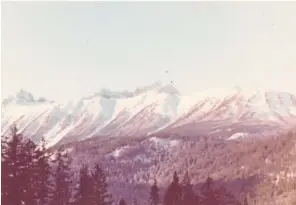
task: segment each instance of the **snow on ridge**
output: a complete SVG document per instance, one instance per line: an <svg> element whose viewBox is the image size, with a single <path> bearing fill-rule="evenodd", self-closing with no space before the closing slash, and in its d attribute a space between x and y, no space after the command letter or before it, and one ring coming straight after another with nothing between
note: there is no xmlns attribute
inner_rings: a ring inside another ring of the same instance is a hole
<svg viewBox="0 0 296 205"><path fill-rule="evenodd" d="M105 128L109 126L107 133L114 136L121 135L145 133L151 135L158 131L167 129L172 124L176 127L194 122L217 120L227 120L231 119L234 122L247 119L280 122L295 122L296 116L296 97L287 93L268 92L259 90L254 91L241 89L236 87L229 89L212 89L189 96L181 96L175 91L173 86L157 83L154 85L145 87L134 92L138 93L132 97L107 97L103 95L97 95L61 104L57 103L34 103L29 105L13 103L7 105L2 113L2 127L8 128L11 124L15 122L19 124L20 128L29 134L34 131L34 135L46 136L49 145L54 145L64 138L70 136L72 140L80 140L102 134L101 131ZM29 101L33 98L30 94L23 93L23 98Z"/></svg>
<svg viewBox="0 0 296 205"><path fill-rule="evenodd" d="M228 140L232 140L242 138L248 137L249 133L243 132L238 132L240 133L236 133L232 135L232 136L227 139Z"/></svg>
<svg viewBox="0 0 296 205"><path fill-rule="evenodd" d="M128 145L126 146L125 146L118 148L111 153L112 156L116 158L121 157L126 150L130 148Z"/></svg>
<svg viewBox="0 0 296 205"><path fill-rule="evenodd" d="M153 136L154 137L150 137L149 140L149 141L154 143L155 145L160 146L164 148L169 148L177 146L179 143L179 141L178 140L164 139Z"/></svg>

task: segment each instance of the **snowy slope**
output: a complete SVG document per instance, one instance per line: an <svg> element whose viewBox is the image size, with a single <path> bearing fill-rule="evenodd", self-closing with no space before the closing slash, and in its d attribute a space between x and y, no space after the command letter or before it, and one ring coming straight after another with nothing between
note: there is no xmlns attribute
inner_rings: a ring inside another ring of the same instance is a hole
<svg viewBox="0 0 296 205"><path fill-rule="evenodd" d="M106 89L92 96L63 104L42 99L35 100L32 94L22 90L14 96L9 97L2 102L2 134L7 133L14 122L24 134L37 141L44 136L49 146L60 143L86 139L97 136L141 136L153 133L177 132L177 130L183 130L182 134L193 133L203 129L205 133L215 132L214 127L241 125L248 125L254 127L260 125L271 125L275 127L288 127L296 124L296 97L288 93L261 90L251 91L238 88L208 90L189 96L183 96L171 85L164 85L159 82L152 85L137 89L133 92L112 92ZM261 130L256 127L256 132Z"/></svg>

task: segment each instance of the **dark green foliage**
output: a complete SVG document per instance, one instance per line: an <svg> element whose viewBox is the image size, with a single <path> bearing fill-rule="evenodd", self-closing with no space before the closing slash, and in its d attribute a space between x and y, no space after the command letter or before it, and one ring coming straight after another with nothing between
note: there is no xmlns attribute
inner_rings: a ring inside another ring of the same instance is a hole
<svg viewBox="0 0 296 205"><path fill-rule="evenodd" d="M158 205L159 203L159 190L157 185L157 181L155 179L154 183L151 188L150 195L150 205Z"/></svg>
<svg viewBox="0 0 296 205"><path fill-rule="evenodd" d="M223 205L241 205L224 187L215 185L213 180L209 176L199 191L202 196L198 196L195 192L191 183L188 172L186 172L180 186L179 181L176 171L174 174L173 181L169 186L166 193L164 197L165 205Z"/></svg>
<svg viewBox="0 0 296 205"><path fill-rule="evenodd" d="M119 205L127 205L124 199L121 199L119 203Z"/></svg>
<svg viewBox="0 0 296 205"><path fill-rule="evenodd" d="M245 196L243 205L249 205L248 200L247 196L246 198Z"/></svg>
<svg viewBox="0 0 296 205"><path fill-rule="evenodd" d="M135 197L133 200L133 205L139 205L137 199Z"/></svg>
<svg viewBox="0 0 296 205"><path fill-rule="evenodd" d="M71 183L70 168L70 160L67 155L66 153L62 153L64 149L60 148L58 151L57 156L55 162L57 163L57 167L54 176L54 182L53 197L51 201L51 205L68 205L70 204L71 192L70 187Z"/></svg>
<svg viewBox="0 0 296 205"><path fill-rule="evenodd" d="M83 164L80 170L80 176L78 186L75 197L75 204L78 205L86 204L91 205L93 200L92 199L92 191L93 193L92 186L92 182L90 177L89 174L88 166Z"/></svg>
<svg viewBox="0 0 296 205"><path fill-rule="evenodd" d="M11 130L11 137L1 136L1 146L2 150L1 155L1 182L2 186L1 191L1 203L7 205L70 205L72 186L71 177L70 159L62 146L56 153L55 160L50 159L51 155L46 151L44 138L42 139L39 148L29 139L25 140L14 126ZM99 165L96 165L91 173L86 166L82 166L80 173L80 179L75 198L75 204L80 205L112 205L112 197L107 190L108 187L105 174ZM52 172L52 167L55 167L54 172Z"/></svg>
<svg viewBox="0 0 296 205"><path fill-rule="evenodd" d="M97 164L94 168L92 172L90 172L87 165L83 165L80 170L79 180L78 185L76 191L74 204L77 205L85 204L90 205L111 205L112 203L112 198L107 189L108 187L106 180L106 177L103 171L99 165Z"/></svg>
<svg viewBox="0 0 296 205"><path fill-rule="evenodd" d="M37 204L40 205L44 205L48 203L50 199L50 194L52 190L52 184L50 180L51 174L50 160L50 156L46 151L44 138L42 138L40 147L37 148L39 149L36 149L34 157L36 161L34 168L35 175L34 178L34 182L33 182L36 188L37 199Z"/></svg>
<svg viewBox="0 0 296 205"><path fill-rule="evenodd" d="M33 184L34 178L34 169L33 171L34 163L33 156L36 146L32 141L23 139L22 135L18 133L16 126L13 126L11 130L11 138L2 138L2 160L1 158L2 166L2 190L1 188L2 202L4 204L11 205L15 205L28 204L32 205L36 204L36 195L35 191Z"/></svg>
<svg viewBox="0 0 296 205"><path fill-rule="evenodd" d="M216 195L218 199L219 203L217 204L222 205L226 204L229 205L241 205L241 203L236 199L234 195L233 195L227 190L223 187L219 187L216 191Z"/></svg>
<svg viewBox="0 0 296 205"><path fill-rule="evenodd" d="M208 177L205 183L201 189L202 204L205 205L217 205L219 204L218 195L215 189L214 184L212 178Z"/></svg>
<svg viewBox="0 0 296 205"><path fill-rule="evenodd" d="M182 189L180 184L179 183L179 179L176 172L174 172L173 180L171 184L169 186L165 194L164 200L164 204L167 205L181 205L182 203Z"/></svg>
<svg viewBox="0 0 296 205"><path fill-rule="evenodd" d="M38 199L37 195L38 187L34 186L37 179L35 179L35 177L37 173L35 169L36 164L36 160L34 157L36 146L31 140L25 140L23 145L24 145L22 149L22 155L20 156L21 166L22 166L20 171L21 171L19 176L21 180L19 183L22 185L21 196L22 200L24 204L33 205L37 204Z"/></svg>
<svg viewBox="0 0 296 205"><path fill-rule="evenodd" d="M228 191L223 187L215 184L212 178L208 177L206 181L202 187L200 191L201 191L201 205L241 205L241 203Z"/></svg>
<svg viewBox="0 0 296 205"><path fill-rule="evenodd" d="M188 171L185 174L181 184L182 184L182 205L197 205L197 197L194 192L192 184L191 184Z"/></svg>
<svg viewBox="0 0 296 205"><path fill-rule="evenodd" d="M112 204L112 199L111 194L108 193L108 186L106 181L106 177L103 170L102 169L99 165L100 164L96 164L94 168L94 170L91 175L92 188L93 202L94 202L93 205L108 205Z"/></svg>

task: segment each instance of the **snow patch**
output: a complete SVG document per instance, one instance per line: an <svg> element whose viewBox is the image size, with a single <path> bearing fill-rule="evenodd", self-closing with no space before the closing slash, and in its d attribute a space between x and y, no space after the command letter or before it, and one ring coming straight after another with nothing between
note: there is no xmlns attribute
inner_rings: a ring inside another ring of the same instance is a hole
<svg viewBox="0 0 296 205"><path fill-rule="evenodd" d="M149 141L154 143L155 145L165 148L174 147L178 145L179 143L179 141L178 140L164 139L159 138L154 136L154 137L149 138Z"/></svg>
<svg viewBox="0 0 296 205"><path fill-rule="evenodd" d="M120 148L118 148L110 154L112 155L112 156L116 158L121 157L125 151L129 148L131 147L128 146L124 146Z"/></svg>
<svg viewBox="0 0 296 205"><path fill-rule="evenodd" d="M244 133L238 132L240 133L236 133L232 135L232 136L227 139L229 140L234 140L235 139L247 137L249 134L250 133Z"/></svg>

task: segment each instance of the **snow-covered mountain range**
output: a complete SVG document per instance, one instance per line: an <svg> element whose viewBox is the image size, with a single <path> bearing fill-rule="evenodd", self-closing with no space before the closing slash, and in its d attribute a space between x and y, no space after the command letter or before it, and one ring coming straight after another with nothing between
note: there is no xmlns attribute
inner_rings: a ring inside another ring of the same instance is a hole
<svg viewBox="0 0 296 205"><path fill-rule="evenodd" d="M105 89L100 92L88 97L65 103L54 102L41 98L37 100L30 93L23 90L2 101L2 134L8 133L10 125L15 123L24 134L38 141L43 135L50 146L60 143L86 139L99 136L105 137L163 135L216 136L226 138L242 135L259 134L265 132L281 129L289 128L296 124L296 96L289 93L261 90L252 91L236 87L228 89L213 89L187 96L181 95L177 89L170 84L157 83L137 89L133 92L115 92Z"/></svg>

